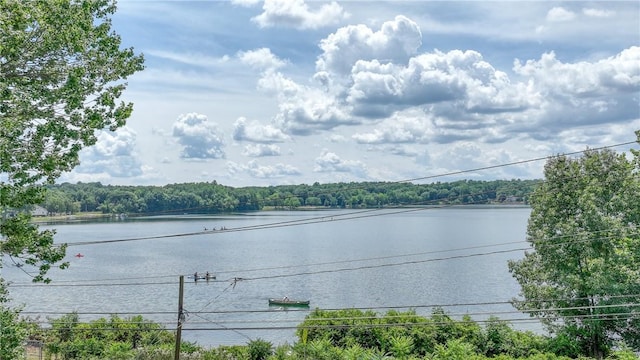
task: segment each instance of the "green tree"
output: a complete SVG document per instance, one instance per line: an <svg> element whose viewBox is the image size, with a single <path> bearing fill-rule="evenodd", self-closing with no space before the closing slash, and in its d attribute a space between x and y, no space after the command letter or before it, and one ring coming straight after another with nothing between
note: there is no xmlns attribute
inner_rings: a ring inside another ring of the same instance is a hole
<svg viewBox="0 0 640 360"><path fill-rule="evenodd" d="M2 306L7 300L7 292L4 286L4 281L0 277L0 359L14 359L23 354L22 343L27 334L26 324L19 319L19 311Z"/></svg>
<svg viewBox="0 0 640 360"><path fill-rule="evenodd" d="M17 209L27 205L41 203L43 199L42 183L52 183L62 172L71 170L78 162L78 151L96 142L95 130L107 128L114 130L123 125L132 112L132 103L117 102L126 86L122 80L143 68L143 57L134 53L132 49L120 49L121 38L111 30L110 16L116 9L113 1L105 0L67 1L23 1L0 0L0 208L5 215L10 208ZM37 235L31 227L22 226L27 215L12 218L4 216L0 228L0 250L13 256L26 257L32 265L40 264L40 276L35 280L42 280L50 265L61 260L64 255L64 247L52 247L52 237L45 233Z"/></svg>
<svg viewBox="0 0 640 360"><path fill-rule="evenodd" d="M514 301L515 307L541 319L553 331L579 344L582 353L599 358L606 355L617 338L622 338L637 351L640 347L640 319L629 314L640 312L640 232L640 169L637 151L633 161L629 161L624 154L617 154L610 150L593 151L588 149L580 159L572 159L561 156L548 161L544 171L546 180L536 189L530 199L532 208L527 231L527 238L534 250L525 254L524 259L509 262L510 270L521 285L523 299Z"/></svg>
<svg viewBox="0 0 640 360"><path fill-rule="evenodd" d="M126 86L122 80L143 68L143 56L135 54L132 49L121 49L121 38L112 31L110 16L116 11L115 2L107 0L82 0L32 1L0 0L0 253L22 258L24 262L40 269L33 281L48 281L45 276L50 267L64 259L65 246L54 246L52 231L40 232L30 221L29 213L8 217L10 211L41 203L44 198L44 184L51 183L63 172L68 171L78 164L78 153L84 147L96 143L96 130L105 129L115 130L124 124L132 110L132 103L117 102Z"/></svg>

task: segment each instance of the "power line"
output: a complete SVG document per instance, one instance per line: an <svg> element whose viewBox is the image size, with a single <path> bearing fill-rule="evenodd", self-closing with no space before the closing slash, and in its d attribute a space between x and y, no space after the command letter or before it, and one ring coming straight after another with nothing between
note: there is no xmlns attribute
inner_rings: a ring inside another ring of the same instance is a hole
<svg viewBox="0 0 640 360"><path fill-rule="evenodd" d="M234 286L238 282L248 280L267 279L318 274L325 273L348 271L420 263L489 255L519 251L532 250L528 247L493 251L489 252L458 255L448 257L406 261L397 263L377 264L351 268L320 270L300 273L272 275L249 278L243 278L233 277L227 280L211 280L207 283L233 282ZM525 240L517 241L473 246L415 253L358 259L353 259L319 263L250 269L218 272L218 274L234 273L243 273L259 271L292 269L302 267L323 266L347 263L374 261L421 256L441 253L454 252L527 243ZM172 282L104 283L105 279L90 279L86 280L69 280L64 283L37 284L31 283L13 283L8 285L12 287L65 287L82 286L86 287L99 286L119 286L160 285L175 284ZM548 246L560 246L571 244L606 240L616 238L614 236L576 240L570 240L548 244ZM139 280L151 278L165 278L178 275L161 275L163 276L133 277L110 280L122 280L126 279ZM563 234L543 241L548 242L558 239L570 238L576 234ZM599 234L610 230L601 230L599 231L588 232L588 234ZM639 235L640 231L630 233L630 235ZM78 282L90 282L88 285Z"/></svg>
<svg viewBox="0 0 640 360"><path fill-rule="evenodd" d="M511 305L514 300L499 300L495 301L473 302L447 303L417 304L411 304L387 306L360 306L350 307L349 310L359 310L363 311L374 310L388 310L434 308L444 308L481 307L485 307L505 305ZM132 311L121 312L87 311L72 311L21 311L22 314L32 315L57 314L68 314L73 313L81 315L174 315L176 311L149 311L147 310L138 312ZM241 314L274 313L273 309L235 310L217 310L203 311L209 304L202 307L200 311L189 311L190 314L205 314L224 315ZM588 297L577 297L573 298L561 298L527 299L528 302L537 303L542 303L566 301L577 301L591 299ZM634 299L640 298L640 293L636 294L631 294L609 295L603 301ZM311 309L288 309L287 312L292 313L299 312L308 313ZM344 308L321 308L320 310L329 312L334 311L344 310ZM613 305L612 303L611 307L618 307L624 305ZM558 309L568 309L571 307L557 308ZM514 311L515 312L525 312L523 311ZM531 311L538 311L533 309Z"/></svg>
<svg viewBox="0 0 640 360"><path fill-rule="evenodd" d="M428 320L424 322L388 323L363 323L351 324L347 323L341 324L336 324L284 326L247 326L243 327L239 326L234 327L214 328L184 328L183 331L227 331L231 330L238 331L262 331L285 330L310 329L330 329L351 328L355 327L360 328L378 328L401 327L438 326L451 326L451 322L447 321L439 322ZM632 319L640 319L640 315L633 312L627 312L623 313L618 313L594 315L572 316L563 318L574 320L581 319L585 319L593 321L616 321ZM506 320L507 324L528 323L537 323L541 320L534 318L516 318ZM489 324L495 322L497 319L490 319L484 320L481 319L472 321L477 324Z"/></svg>
<svg viewBox="0 0 640 360"><path fill-rule="evenodd" d="M277 227L305 225L326 221L327 218L334 218L331 220L344 220L343 216L349 216L348 220L356 219L366 217L364 216L350 216L350 214L337 214L332 216L324 216L316 218L266 224L219 230L207 230L188 233L157 235L153 236L139 237L120 239L100 240L81 242L72 242L65 244L70 247L125 242L170 238L193 236L209 234L214 234L262 229ZM392 182L390 183L403 183L429 179L478 171L521 164L530 162L553 159L558 157L575 155L583 153L585 151L578 151L568 153L536 158L484 167L434 175ZM637 141L626 142L589 149L593 151L633 144ZM405 209L397 213L416 211L421 211L426 209ZM367 209L365 212L382 210L380 209ZM458 196L473 196L473 194L464 194ZM378 217L383 215L374 215Z"/></svg>
<svg viewBox="0 0 640 360"><path fill-rule="evenodd" d="M470 169L461 170L414 178L387 182L391 184L398 183L410 183L416 181L425 180L449 176L504 167L545 160L548 160L564 156L570 156L582 154L587 150L580 150L582 151L577 151L554 155L550 155L541 157L511 162ZM131 215L137 217L142 217L175 213L183 213L187 211L194 210L208 209L212 206L203 205L203 206L166 210L162 210L154 212L149 212ZM590 151L595 151L629 145L637 143L635 140L626 142L586 149ZM353 190L366 188L368 185L355 184L357 186L352 186L348 189ZM291 195L282 199L285 200L289 198L300 197L296 195Z"/></svg>
<svg viewBox="0 0 640 360"><path fill-rule="evenodd" d="M314 275L350 271L406 265L448 260L458 259L506 253L518 251L523 251L530 248L520 248L505 250L498 250L489 252L450 256L446 257L407 261L394 263L367 265L363 266L347 268L322 270L288 274L270 275L254 277L232 278L228 280L236 283L244 281L251 281L269 279L292 277ZM22 284L9 284L10 287L40 287L44 288L49 287L85 287L108 286L114 286L171 285L175 285L175 282L156 282L146 283L134 283L90 284L34 284L30 285ZM211 282L223 282L218 279Z"/></svg>
<svg viewBox="0 0 640 360"><path fill-rule="evenodd" d="M539 317L519 318L508 318L500 319L495 315L522 314L517 311L497 311L491 312L443 313L442 315L452 320L447 321L437 321L439 314L432 313L430 318L426 315L401 313L397 315L383 314L381 318L377 315L368 315L348 317L323 317L319 318L309 317L301 322L297 319L267 319L245 320L238 319L216 320L211 320L198 314L193 314L204 321L191 321L187 323L193 325L214 323L221 328L206 328L206 330L222 330L233 331L250 340L249 336L240 332L248 330L277 330L306 328L320 329L341 328L354 326L358 327L377 326L419 326L423 325L432 326L448 325L452 323L460 323L465 320L456 320L455 317L476 316L482 316L482 319L471 319L473 323L480 324L498 321L510 324L522 322L540 322ZM561 317L566 320L627 320L640 318L640 314L634 311L619 311L615 312L566 315ZM118 324L129 325L173 325L173 322L165 321L151 321L147 320L139 321L121 319ZM294 326L265 326L241 327L236 324L274 324L277 323L298 323ZM84 325L81 330L97 331L124 330L117 327L93 327ZM395 319L425 319L427 322L418 322L414 321L402 323L386 322ZM601 306L598 308L621 308L640 305L639 303L605 306ZM43 325L57 324L55 320L49 322L32 320L31 323ZM152 329L141 327L133 330L161 331L166 328ZM72 327L62 327L58 325L52 330L75 329ZM183 328L183 330L205 330L202 328ZM224 324L234 324L237 326L228 326ZM338 324L330 324L333 322L341 322ZM584 310L590 309L584 306ZM361 321L371 321L368 323Z"/></svg>
<svg viewBox="0 0 640 360"><path fill-rule="evenodd" d="M414 178L400 181L398 183L412 182L422 180L426 180L436 178L462 174L472 172L481 171L503 167L545 160L549 160L566 156L578 155L584 153L585 149L581 151L578 151L555 155L548 156L529 159L495 165L487 166L464 170L456 171L434 175ZM597 151L612 148L629 145L638 143L636 140L627 142L604 146L588 149L591 151Z"/></svg>
<svg viewBox="0 0 640 360"><path fill-rule="evenodd" d="M104 287L127 286L146 286L169 285L176 285L176 282L137 282L135 283L81 283L83 284L73 283L59 284L55 283L43 284L37 283L25 284L27 283L17 284L7 284L7 287L16 288L20 287L41 288L66 287Z"/></svg>

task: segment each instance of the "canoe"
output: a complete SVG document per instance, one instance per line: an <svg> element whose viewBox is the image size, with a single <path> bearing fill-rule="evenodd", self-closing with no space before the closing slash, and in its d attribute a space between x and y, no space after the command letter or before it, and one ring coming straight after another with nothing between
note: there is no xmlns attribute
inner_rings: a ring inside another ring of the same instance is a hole
<svg viewBox="0 0 640 360"><path fill-rule="evenodd" d="M269 299L269 305L278 306L289 306L308 307L310 303L310 301L308 300L294 300L285 298L277 299L273 298Z"/></svg>

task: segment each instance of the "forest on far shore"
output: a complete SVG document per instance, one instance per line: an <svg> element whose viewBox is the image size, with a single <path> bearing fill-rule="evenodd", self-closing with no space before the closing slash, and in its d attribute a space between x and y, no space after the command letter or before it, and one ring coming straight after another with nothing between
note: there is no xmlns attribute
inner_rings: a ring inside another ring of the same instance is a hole
<svg viewBox="0 0 640 360"><path fill-rule="evenodd" d="M215 181L209 182L174 184L159 186L119 186L96 183L58 184L48 186L42 206L51 214L72 214L80 212L100 212L104 214L129 214L222 213L276 209L294 209L302 207L325 208L369 208L393 206L450 205L481 204L527 204L527 198L541 180L523 180L515 179L486 181L466 180L420 184L405 182L360 182L301 185L286 185L259 187L242 187L236 188L219 184Z"/></svg>

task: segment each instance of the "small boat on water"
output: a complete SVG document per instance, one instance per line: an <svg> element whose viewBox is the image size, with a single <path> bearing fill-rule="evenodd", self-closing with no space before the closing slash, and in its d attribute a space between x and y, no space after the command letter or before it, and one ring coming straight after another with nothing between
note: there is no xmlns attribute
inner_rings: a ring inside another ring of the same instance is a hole
<svg viewBox="0 0 640 360"><path fill-rule="evenodd" d="M308 307L310 303L310 301L308 300L294 300L287 298L289 297L285 297L283 298L270 298L269 301L269 305L272 306L287 306Z"/></svg>
<svg viewBox="0 0 640 360"><path fill-rule="evenodd" d="M190 278L194 279L194 281L203 280L215 280L217 275L208 273L206 274L197 274L196 272L196 274L188 276Z"/></svg>

